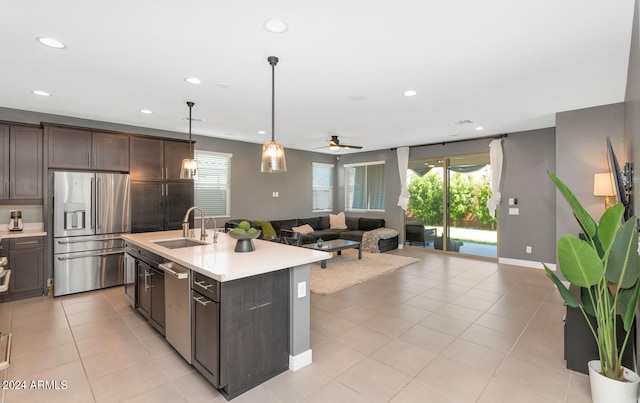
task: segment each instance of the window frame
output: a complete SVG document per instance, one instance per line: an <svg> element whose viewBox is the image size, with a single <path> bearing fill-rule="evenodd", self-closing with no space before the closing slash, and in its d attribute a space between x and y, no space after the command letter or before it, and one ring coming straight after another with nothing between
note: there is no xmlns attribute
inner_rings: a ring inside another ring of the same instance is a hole
<svg viewBox="0 0 640 403"><path fill-rule="evenodd" d="M382 209L362 208L352 208L349 202L350 191L349 190L349 169L364 166L366 167L376 165L383 165L383 170L387 162L383 160L381 161L373 161L357 163L345 164L343 166L345 170L344 173L345 177L344 186L344 208L345 212L354 212L361 213L374 212L376 213L385 212L384 204L386 203L386 196L385 198ZM365 176L365 194L369 197L367 186L367 176ZM385 185L384 176L383 174L382 182L383 190L382 194L385 195ZM365 170L365 175L368 175L368 169Z"/></svg>
<svg viewBox="0 0 640 403"><path fill-rule="evenodd" d="M206 217L225 218L231 217L231 182L232 160L233 154L229 153L199 149L194 149L194 159L198 160L198 155L209 155L213 157L219 157L226 158L228 166L227 173L227 184L218 184L200 185L201 189L205 188L216 189L226 189L225 214L220 215L210 214L209 213L204 206L203 208ZM199 187L198 183L201 179L201 174L202 172L199 164L198 176L194 181L194 204L199 205L196 199L196 193ZM200 203L202 204L207 205L207 203Z"/></svg>
<svg viewBox="0 0 640 403"><path fill-rule="evenodd" d="M335 172L335 164L326 163L318 162L312 162L312 212L332 212L334 203L334 194ZM320 167L331 168L331 186L318 186L314 185L315 182L313 177L314 167ZM327 209L321 209L315 208L315 201L314 194L316 190L328 190L329 192L330 207Z"/></svg>

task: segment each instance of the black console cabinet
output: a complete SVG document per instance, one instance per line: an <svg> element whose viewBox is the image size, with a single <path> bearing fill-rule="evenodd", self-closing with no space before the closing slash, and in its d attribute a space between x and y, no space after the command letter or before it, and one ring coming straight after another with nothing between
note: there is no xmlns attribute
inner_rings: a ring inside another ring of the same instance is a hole
<svg viewBox="0 0 640 403"><path fill-rule="evenodd" d="M588 374L588 362L599 358L597 345L590 329L580 309L567 306L566 311L564 331L564 357L567 363L567 368L581 373ZM623 357L622 362L623 366L632 369L634 368L634 351L636 327L634 323ZM617 318L618 338L618 345L622 344L625 334L622 321L620 317ZM596 329L596 321L594 317L589 317L592 327ZM571 287L572 294L576 295L576 291Z"/></svg>

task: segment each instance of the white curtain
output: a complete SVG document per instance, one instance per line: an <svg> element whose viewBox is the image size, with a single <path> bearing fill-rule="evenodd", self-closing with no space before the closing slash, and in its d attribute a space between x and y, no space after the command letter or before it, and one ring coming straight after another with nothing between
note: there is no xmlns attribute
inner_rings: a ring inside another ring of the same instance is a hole
<svg viewBox="0 0 640 403"><path fill-rule="evenodd" d="M406 210L410 196L406 186L406 181L408 166L409 151L409 147L398 147L397 150L398 167L401 186L401 190L397 205L401 207L404 210Z"/></svg>
<svg viewBox="0 0 640 403"><path fill-rule="evenodd" d="M500 186L503 162L502 141L501 139L495 139L489 144L490 152L491 176L491 188L493 193L487 202L487 207L491 216L495 218L495 211L501 200Z"/></svg>

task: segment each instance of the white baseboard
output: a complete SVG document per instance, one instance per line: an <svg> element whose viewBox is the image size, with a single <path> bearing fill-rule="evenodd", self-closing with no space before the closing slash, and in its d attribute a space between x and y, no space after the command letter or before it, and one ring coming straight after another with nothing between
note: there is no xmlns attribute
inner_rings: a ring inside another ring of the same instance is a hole
<svg viewBox="0 0 640 403"><path fill-rule="evenodd" d="M499 263L520 266L538 269L544 269L543 264L538 261L532 261L516 259L506 258L500 257L498 260ZM545 263L548 268L556 272L556 263Z"/></svg>
<svg viewBox="0 0 640 403"><path fill-rule="evenodd" d="M312 363L312 350L310 349L295 356L289 356L289 369L294 372Z"/></svg>

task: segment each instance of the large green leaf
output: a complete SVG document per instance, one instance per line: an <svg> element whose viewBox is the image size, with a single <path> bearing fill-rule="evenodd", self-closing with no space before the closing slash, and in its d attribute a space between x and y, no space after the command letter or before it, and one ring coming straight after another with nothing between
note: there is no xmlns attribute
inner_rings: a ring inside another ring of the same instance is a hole
<svg viewBox="0 0 640 403"><path fill-rule="evenodd" d="M632 219L627 220L617 232L610 251L605 274L607 280L617 285L622 288L630 288L635 284L640 276L640 260L638 254L638 236L635 224L636 220L632 216Z"/></svg>
<svg viewBox="0 0 640 403"><path fill-rule="evenodd" d="M591 241L595 246L599 256L603 256L604 252L598 236L596 223L583 207L571 191L556 175L548 171L548 175L570 206L587 239Z"/></svg>
<svg viewBox="0 0 640 403"><path fill-rule="evenodd" d="M640 296L640 280L638 280L632 288L620 290L618 296L620 311L623 320L624 326L625 331L629 331L634 321L637 304Z"/></svg>
<svg viewBox="0 0 640 403"><path fill-rule="evenodd" d="M594 317L596 316L596 304L592 298L597 291L594 289L597 287L593 287L589 288L581 288L581 301L585 312L590 315Z"/></svg>
<svg viewBox="0 0 640 403"><path fill-rule="evenodd" d="M609 207L605 212L601 218L598 225L598 237L605 252L608 251L615 238L617 232L620 226L625 209L622 204L616 204L616 205Z"/></svg>
<svg viewBox="0 0 640 403"><path fill-rule="evenodd" d="M560 294L563 298L568 306L578 308L579 304L577 300L566 287L556 275L552 270L550 270L543 262L544 269L548 277L553 281L557 288Z"/></svg>
<svg viewBox="0 0 640 403"><path fill-rule="evenodd" d="M568 234L561 237L558 243L558 259L561 271L565 278L573 284L582 287L591 287L600 281L604 273L603 264L596 250L588 243L572 235Z"/></svg>

